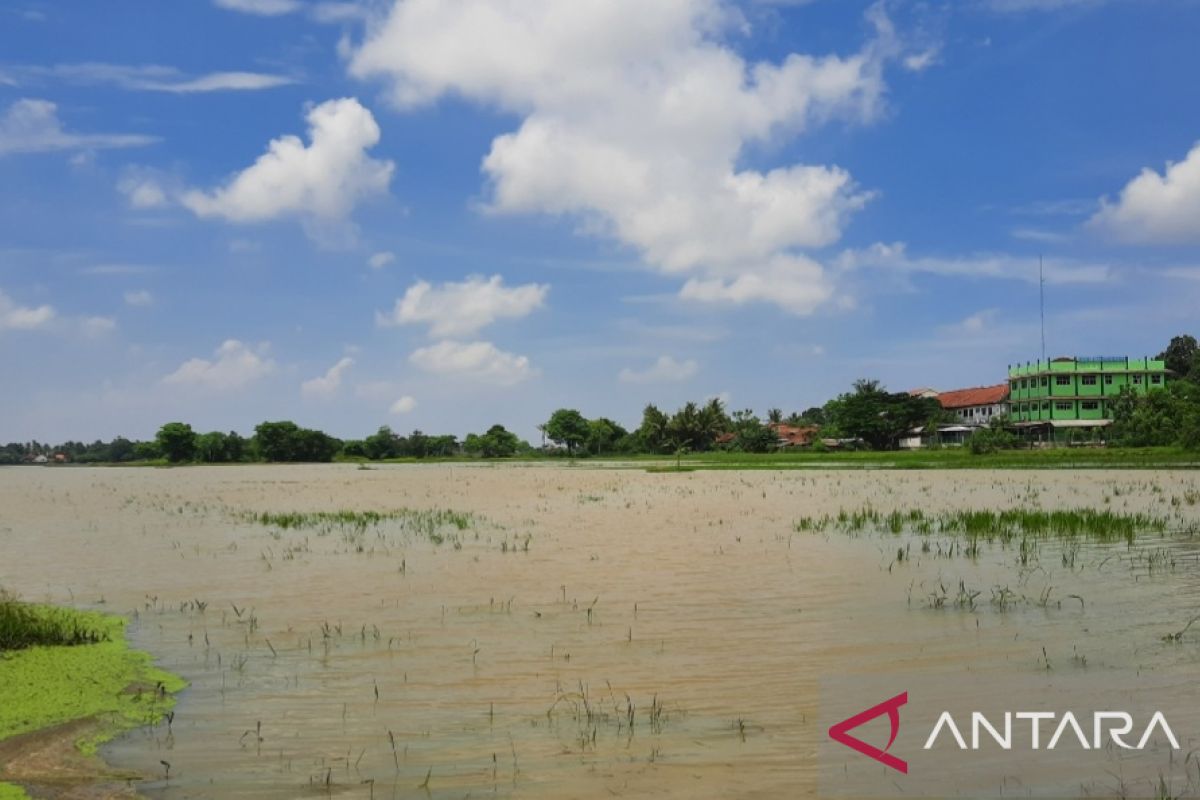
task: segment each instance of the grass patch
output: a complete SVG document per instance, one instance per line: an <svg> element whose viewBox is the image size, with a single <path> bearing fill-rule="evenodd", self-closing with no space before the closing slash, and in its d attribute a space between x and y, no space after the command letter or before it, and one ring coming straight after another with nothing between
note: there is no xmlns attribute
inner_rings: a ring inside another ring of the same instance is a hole
<svg viewBox="0 0 1200 800"><path fill-rule="evenodd" d="M74 646L98 643L107 640L108 636L104 626L96 624L95 620L70 610L22 603L0 590L0 652L19 650L36 646Z"/></svg>
<svg viewBox="0 0 1200 800"><path fill-rule="evenodd" d="M78 744L83 753L93 752L98 745L125 730L158 721L175 704L172 695L186 685L181 679L155 667L149 655L129 648L125 636L125 619L96 613L22 604L7 597L6 604L19 605L19 619L36 618L38 631L66 632L71 639L76 631L86 632L86 640L70 644L29 644L20 649L0 651L0 740L80 719L97 719L101 728ZM55 623L49 629L44 626L47 619Z"/></svg>

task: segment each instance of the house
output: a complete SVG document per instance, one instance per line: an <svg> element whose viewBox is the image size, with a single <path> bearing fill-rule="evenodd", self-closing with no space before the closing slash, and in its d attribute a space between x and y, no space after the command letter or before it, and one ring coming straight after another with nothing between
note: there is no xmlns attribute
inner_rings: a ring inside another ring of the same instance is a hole
<svg viewBox="0 0 1200 800"><path fill-rule="evenodd" d="M768 423L768 427L772 428L778 437L778 444L779 448L804 447L811 446L819 431L819 426L794 426L781 423Z"/></svg>
<svg viewBox="0 0 1200 800"><path fill-rule="evenodd" d="M942 408L955 416L955 420L960 426L975 427L986 427L993 418L1004 416L1009 413L1009 404L1010 388L1008 383L991 386L962 389L939 393L937 399Z"/></svg>
<svg viewBox="0 0 1200 800"><path fill-rule="evenodd" d="M921 427L914 428L899 440L898 444L901 449L915 449L932 444L955 446L963 445L977 429L988 426L992 419L1008 415L1009 387L1007 383L993 386L979 387L940 392L929 389L916 389L909 392L911 396L937 399L942 408L954 417L953 421L938 426L936 433Z"/></svg>

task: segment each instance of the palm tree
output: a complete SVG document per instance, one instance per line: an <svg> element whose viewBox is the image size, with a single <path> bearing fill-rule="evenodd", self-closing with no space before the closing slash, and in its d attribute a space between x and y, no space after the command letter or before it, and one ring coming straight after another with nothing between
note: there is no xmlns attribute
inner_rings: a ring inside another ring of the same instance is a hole
<svg viewBox="0 0 1200 800"><path fill-rule="evenodd" d="M697 432L697 449L708 450L716 439L730 427L730 420L725 410L723 402L718 398L711 398L699 413Z"/></svg>
<svg viewBox="0 0 1200 800"><path fill-rule="evenodd" d="M783 421L783 413L781 409L777 408L772 408L768 410L768 422L775 424L781 424Z"/></svg>

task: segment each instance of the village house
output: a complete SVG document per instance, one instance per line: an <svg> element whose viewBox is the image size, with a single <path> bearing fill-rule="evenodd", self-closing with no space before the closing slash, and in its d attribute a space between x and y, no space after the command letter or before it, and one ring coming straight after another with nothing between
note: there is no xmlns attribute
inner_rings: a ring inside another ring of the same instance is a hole
<svg viewBox="0 0 1200 800"><path fill-rule="evenodd" d="M1007 416L1009 412L1009 385L1005 383L986 387L977 387L941 392L926 388L911 390L909 395L927 398L936 398L943 409L954 417L953 421L938 426L936 431L928 431L923 428L914 428L898 442L901 449L915 449L932 444L951 445L962 445L978 429L989 425L993 419Z"/></svg>
<svg viewBox="0 0 1200 800"><path fill-rule="evenodd" d="M998 385L957 390L939 393L936 397L943 409L953 414L956 418L956 422L969 427L983 427L988 425L993 418L1005 416L1009 413L1009 398L1010 392L1008 383Z"/></svg>

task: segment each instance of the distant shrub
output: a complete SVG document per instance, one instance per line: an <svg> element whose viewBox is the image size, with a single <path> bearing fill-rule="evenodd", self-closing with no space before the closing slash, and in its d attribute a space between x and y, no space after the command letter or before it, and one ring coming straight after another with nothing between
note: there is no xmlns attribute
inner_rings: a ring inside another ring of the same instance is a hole
<svg viewBox="0 0 1200 800"><path fill-rule="evenodd" d="M993 453L1006 449L1012 449L1016 447L1018 440L1013 434L997 426L983 429L973 434L968 441L968 447L973 454L979 455Z"/></svg>

